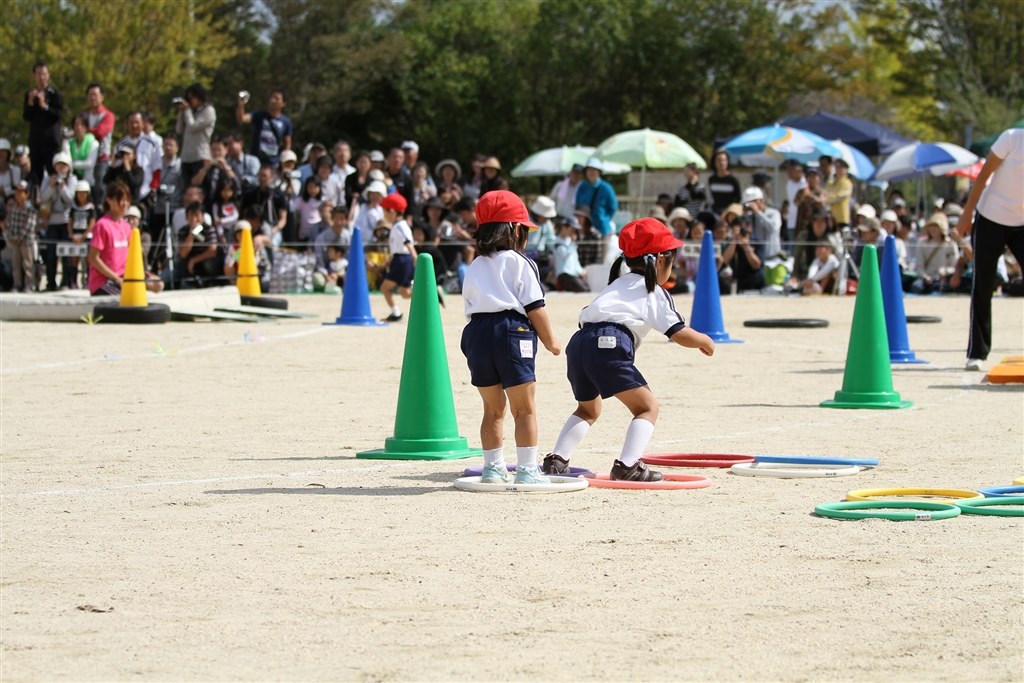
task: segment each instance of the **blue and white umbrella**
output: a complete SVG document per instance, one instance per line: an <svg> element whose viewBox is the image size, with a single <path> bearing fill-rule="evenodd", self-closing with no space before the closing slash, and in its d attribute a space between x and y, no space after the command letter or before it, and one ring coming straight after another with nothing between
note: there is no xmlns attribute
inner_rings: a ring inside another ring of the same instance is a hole
<svg viewBox="0 0 1024 683"><path fill-rule="evenodd" d="M900 148L891 154L876 170L872 180L898 181L925 176L940 176L959 169L969 167L980 159L967 149L951 143L924 143L918 142Z"/></svg>
<svg viewBox="0 0 1024 683"><path fill-rule="evenodd" d="M747 131L730 140L721 149L729 154L733 161L745 166L778 166L783 160L794 160L804 163L817 160L821 155L840 156L840 151L834 144L815 134L799 129L783 126L777 124Z"/></svg>
<svg viewBox="0 0 1024 683"><path fill-rule="evenodd" d="M832 140L831 143L841 152L837 158L841 158L847 162L850 175L860 180L867 180L875 173L876 167L865 154L856 148L846 144L840 140Z"/></svg>

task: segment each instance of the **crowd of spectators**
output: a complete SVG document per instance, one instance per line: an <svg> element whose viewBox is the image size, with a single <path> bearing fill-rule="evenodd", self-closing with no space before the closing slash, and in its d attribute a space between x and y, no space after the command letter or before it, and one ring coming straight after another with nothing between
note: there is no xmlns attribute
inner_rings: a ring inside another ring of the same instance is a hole
<svg viewBox="0 0 1024 683"><path fill-rule="evenodd" d="M303 254L313 261L312 288L328 290L342 286L352 231L361 229L371 287L381 283L388 261L387 242L390 225L380 204L392 193L401 194L417 251L432 254L440 285L457 291L460 271L474 258L475 202L489 191L509 188L498 157L476 153L465 169L455 158L431 164L420 158L418 143L409 139L386 150L356 150L342 138L329 147L315 141L293 150L296 133L287 114L287 93L282 87L268 93L265 108L250 110L248 92L240 92L230 123L225 127L202 84L192 84L175 100L175 128L158 135L152 112L134 110L119 116L105 107L103 84L89 84L76 108L51 83L46 63L33 68L34 87L25 93L23 116L28 125L27 147L0 137L0 189L5 262L0 285L22 291L79 287L79 268L96 221L109 212L104 188L122 182L131 192L132 213L138 214L148 268L174 288L230 283L238 260L238 226L249 223L264 282L288 254ZM704 181L695 165L684 168L684 182L674 196L661 194L648 214L668 224L687 245L699 245L705 231L713 234L722 293L769 291L830 294L855 284L864 246L894 235L908 292L970 291L971 247L957 232L958 205L949 201L924 216L920 206L914 213L899 192L891 192L882 206L854 202L854 186L844 161L822 157L816 165L785 164L785 199L777 210L769 204L769 175L757 172L746 189L731 171L728 154L718 152ZM526 253L537 262L548 287L568 291L588 290L587 266L611 262L621 211L614 187L604 178L602 162L595 158L573 168L545 194L527 199L533 217L541 229L531 234ZM668 286L681 293L693 287L698 260L694 250L683 249ZM1015 263L1002 260L1001 282L1013 280ZM81 247L59 250L61 242Z"/></svg>

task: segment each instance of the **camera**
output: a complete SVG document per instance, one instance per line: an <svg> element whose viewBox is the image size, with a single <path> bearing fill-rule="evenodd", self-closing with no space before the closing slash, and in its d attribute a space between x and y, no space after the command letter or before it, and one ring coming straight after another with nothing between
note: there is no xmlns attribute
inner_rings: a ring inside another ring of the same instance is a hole
<svg viewBox="0 0 1024 683"><path fill-rule="evenodd" d="M181 97L174 97L171 101L172 106L177 106L181 104L185 103L185 99Z"/></svg>
<svg viewBox="0 0 1024 683"><path fill-rule="evenodd" d="M176 188L174 185L160 184L157 190L157 195L164 197L169 196L173 194Z"/></svg>
<svg viewBox="0 0 1024 683"><path fill-rule="evenodd" d="M250 99L250 94L247 90L243 90L238 93L238 97L243 103L247 103Z"/></svg>
<svg viewBox="0 0 1024 683"><path fill-rule="evenodd" d="M301 171L300 171L296 169L289 172L288 174L290 178L297 180L301 179L302 174Z"/></svg>

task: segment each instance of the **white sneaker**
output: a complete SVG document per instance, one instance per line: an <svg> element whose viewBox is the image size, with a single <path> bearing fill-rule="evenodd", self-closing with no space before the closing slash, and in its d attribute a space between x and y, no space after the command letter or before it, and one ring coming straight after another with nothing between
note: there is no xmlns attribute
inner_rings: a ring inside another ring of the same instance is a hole
<svg viewBox="0 0 1024 683"><path fill-rule="evenodd" d="M481 477L481 483L494 484L511 483L513 480L513 476L508 470L506 464L503 462L497 465L486 465L483 469Z"/></svg>
<svg viewBox="0 0 1024 683"><path fill-rule="evenodd" d="M966 371L982 371L982 360L972 358L967 360L965 367Z"/></svg>

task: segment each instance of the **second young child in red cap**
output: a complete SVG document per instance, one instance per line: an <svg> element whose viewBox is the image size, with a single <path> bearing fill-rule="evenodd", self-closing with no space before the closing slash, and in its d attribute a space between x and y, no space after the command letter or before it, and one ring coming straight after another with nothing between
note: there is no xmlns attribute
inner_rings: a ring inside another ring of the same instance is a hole
<svg viewBox="0 0 1024 683"><path fill-rule="evenodd" d="M391 226L389 236L390 257L387 272L381 286L381 291L389 308L389 315L384 319L389 322L401 321L403 317L401 310L395 303L393 292L397 288L403 297L407 299L411 297L416 255L412 232L404 217L407 207L407 202L401 194L396 192L386 196L379 206L384 210L384 218Z"/></svg>
<svg viewBox="0 0 1024 683"><path fill-rule="evenodd" d="M481 198L475 209L478 228L475 234L478 256L467 269L462 293L469 322L463 332L461 346L469 366L472 384L477 387L483 402L484 412L481 424L481 439L485 460L481 481L485 483L507 483L511 479L505 463L503 451L503 427L507 404L514 418L517 459L515 482L521 484L549 483L537 464L537 426L535 402L535 359L538 339L556 357L562 348L553 334L545 309L544 293L536 264L524 255L528 231L538 229L531 221L526 207L516 194L503 190L492 190Z"/></svg>
<svg viewBox="0 0 1024 683"><path fill-rule="evenodd" d="M664 224L652 217L629 222L619 234L619 245L623 252L612 266L608 286L579 314L580 328L566 346L568 376L578 407L565 423L552 452L543 459L543 471L548 474L569 473L569 459L601 412L602 400L613 396L622 402L633 415L618 459L614 462L610 475L612 480L661 481L661 474L647 468L640 458L653 433L658 413L658 404L646 381L634 364L635 350L649 331L656 330L682 346L698 349L707 356L714 355L715 345L711 338L686 326L669 293L662 286L671 274L676 252L681 243ZM630 271L620 277L623 261Z"/></svg>

